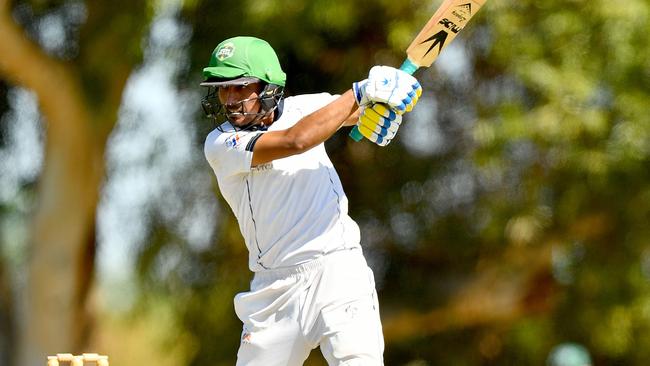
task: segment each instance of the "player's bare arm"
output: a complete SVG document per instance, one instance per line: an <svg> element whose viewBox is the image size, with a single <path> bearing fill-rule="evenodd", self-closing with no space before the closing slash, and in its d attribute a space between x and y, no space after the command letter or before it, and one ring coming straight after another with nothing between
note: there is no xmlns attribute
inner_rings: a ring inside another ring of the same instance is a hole
<svg viewBox="0 0 650 366"><path fill-rule="evenodd" d="M351 90L348 91L332 102L324 107L306 116L289 129L264 133L256 143L253 151L252 166L263 164L268 162L304 152L325 141L335 133L342 126L348 126L356 124L359 116L359 109Z"/></svg>
<svg viewBox="0 0 650 366"><path fill-rule="evenodd" d="M353 90L349 90L331 103L307 116L288 129L281 131L268 132L261 136L253 149L252 167L275 160L304 152L323 142L333 135L339 128L345 125L359 124L364 134L368 136L370 140L382 146L387 144L394 136L401 120L401 114L411 109L418 99L422 88L415 78L402 71L386 66L371 69L368 79L353 84ZM366 109L373 114L365 113Z"/></svg>

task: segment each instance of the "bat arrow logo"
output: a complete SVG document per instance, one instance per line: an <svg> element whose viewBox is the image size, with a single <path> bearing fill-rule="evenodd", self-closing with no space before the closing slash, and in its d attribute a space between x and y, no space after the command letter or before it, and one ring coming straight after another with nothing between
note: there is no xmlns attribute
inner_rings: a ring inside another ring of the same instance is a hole
<svg viewBox="0 0 650 366"><path fill-rule="evenodd" d="M472 12L471 7L471 3L466 3L468 4L463 4L459 5L459 7L464 9L469 15L470 17Z"/></svg>
<svg viewBox="0 0 650 366"><path fill-rule="evenodd" d="M447 32L443 30L440 31L431 37L420 43L423 44L432 40L434 41L427 51L425 53L423 57L424 57L430 52L439 44L439 48L438 53L440 53L448 36Z"/></svg>

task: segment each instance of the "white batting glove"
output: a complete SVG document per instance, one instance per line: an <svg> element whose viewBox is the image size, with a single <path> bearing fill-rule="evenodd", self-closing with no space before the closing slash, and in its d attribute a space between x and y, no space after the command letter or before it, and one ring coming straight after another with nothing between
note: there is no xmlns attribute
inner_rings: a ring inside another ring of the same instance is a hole
<svg viewBox="0 0 650 366"><path fill-rule="evenodd" d="M356 101L361 107L371 102L385 103L400 114L410 111L416 104L422 92L422 88L418 81L411 75L401 70L387 66L375 66L370 71L368 79L359 82L353 83L353 89Z"/></svg>
<svg viewBox="0 0 650 366"><path fill-rule="evenodd" d="M362 107L362 111L357 126L361 134L369 140L380 146L385 146L389 144L397 132L402 120L402 115L396 112L386 104L380 103L373 103Z"/></svg>

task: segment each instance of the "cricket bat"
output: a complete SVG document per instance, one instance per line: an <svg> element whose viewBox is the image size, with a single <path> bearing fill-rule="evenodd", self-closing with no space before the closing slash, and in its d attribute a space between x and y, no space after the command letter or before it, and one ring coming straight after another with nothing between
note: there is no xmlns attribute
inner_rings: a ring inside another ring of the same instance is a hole
<svg viewBox="0 0 650 366"><path fill-rule="evenodd" d="M441 5L406 50L407 57L399 69L413 75L420 67L428 67L434 62L445 47L453 41L456 36L483 5L486 0L444 0ZM350 137L356 141L360 141L363 137L356 125L350 133Z"/></svg>

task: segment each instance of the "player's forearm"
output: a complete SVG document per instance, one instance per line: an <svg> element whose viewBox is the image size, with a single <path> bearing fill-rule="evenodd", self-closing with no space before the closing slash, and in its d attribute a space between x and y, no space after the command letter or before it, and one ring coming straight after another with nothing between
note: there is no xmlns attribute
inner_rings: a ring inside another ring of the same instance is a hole
<svg viewBox="0 0 650 366"><path fill-rule="evenodd" d="M358 107L351 90L348 91L326 106L304 117L288 130L266 132L256 143L253 152L252 167L275 160L304 152L323 142L333 135L341 126L351 123L358 118Z"/></svg>
<svg viewBox="0 0 650 366"><path fill-rule="evenodd" d="M350 89L342 95L331 103L303 118L291 128L287 130L287 134L290 140L294 141L298 150L305 151L325 141L330 137L341 127L349 123L353 119L358 116L358 107Z"/></svg>

